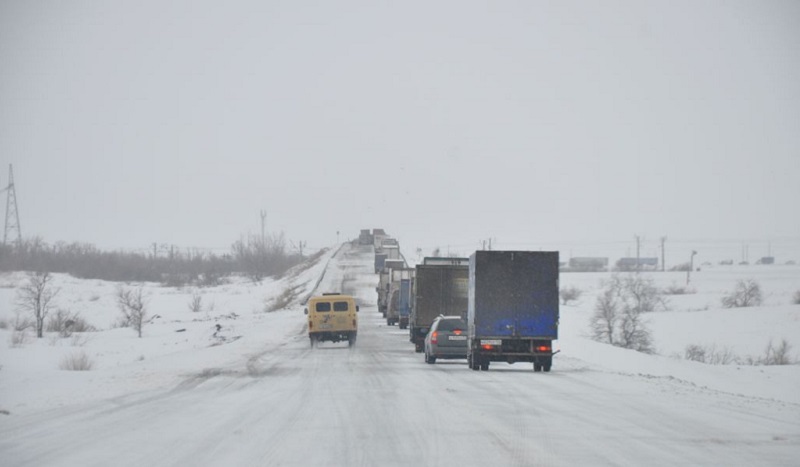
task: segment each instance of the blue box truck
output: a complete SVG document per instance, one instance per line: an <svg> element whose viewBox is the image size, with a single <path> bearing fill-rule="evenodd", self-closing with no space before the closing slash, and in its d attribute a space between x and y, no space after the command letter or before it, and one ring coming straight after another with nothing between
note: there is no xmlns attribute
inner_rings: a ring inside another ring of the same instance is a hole
<svg viewBox="0 0 800 467"><path fill-rule="evenodd" d="M558 337L559 313L559 252L503 251L477 251L470 257L467 322L468 326L468 365L474 370L488 370L490 362L532 362L534 371L550 371L554 354L552 344Z"/></svg>

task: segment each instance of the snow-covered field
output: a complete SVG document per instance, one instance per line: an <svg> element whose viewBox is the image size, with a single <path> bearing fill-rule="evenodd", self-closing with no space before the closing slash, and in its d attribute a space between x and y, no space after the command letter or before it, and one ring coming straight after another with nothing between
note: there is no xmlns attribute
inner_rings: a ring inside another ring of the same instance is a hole
<svg viewBox="0 0 800 467"><path fill-rule="evenodd" d="M162 425L158 430L158 450L167 451L178 430L197 438L217 434L213 446L196 447L209 457L190 457L185 446L170 456L130 457L119 464L179 465L189 460L199 465L225 465L225 462L269 465L448 465L449 459L488 462L492 459L526 465L638 465L646 459L652 466L700 460L703 465L790 465L800 458L800 365L768 366L744 364L706 365L681 358L687 344L727 349L742 361L761 357L768 343L786 339L793 347L793 358L800 358L800 306L790 303L800 286L800 266L716 266L692 273L690 286L696 293L668 297L667 309L647 314L658 354L648 355L606 345L588 339L588 321L606 273L562 273L561 287L576 286L584 292L577 301L561 307L560 349L550 374L534 374L527 365L494 363L488 373L469 372L464 361L428 365L414 352L405 331L385 327L374 308L374 275L367 273L369 254L352 251L346 243L340 253L329 251L311 265L280 278L256 284L243 280L209 288L172 289L144 283L151 318L141 338L130 328L114 328L119 317L114 284L57 275L57 306L78 313L99 330L64 339L52 334L38 340L30 332L21 345L12 346L16 288L25 279L24 273L0 275L0 320L8 324L0 330L0 435L22 432L32 435L38 422L49 427L46 434L55 438L49 451L33 452L22 434L0 443L0 459L11 453L18 462L9 465L67 464L91 455L71 453L70 456L58 454L81 438L58 434L60 419L86 424L88 431L101 422L77 417L86 407L130 407L126 401L155 401L127 419L121 411L114 413L114 423L145 431L137 419L146 416ZM346 286L361 302L359 345L349 353L333 343L312 353L307 347L302 301L321 280L320 291ZM741 278L758 280L765 296L764 305L747 309L721 309L720 300ZM305 439L304 431L335 430L344 443L377 443L374 448L330 447L338 454L332 458L313 450L314 441ZM82 351L93 363L91 371L62 371L61 360ZM265 302L296 286L297 296L285 310L264 312ZM685 284L686 273L648 273L659 287ZM248 416L245 399L266 397L270 406ZM272 433L268 445L236 436L252 430ZM516 442L544 430L546 443L521 447ZM464 403L472 408L463 414L466 425L459 428L458 417L444 428L434 421L463 413ZM194 293L202 294L203 311L193 312L188 307ZM502 424L510 407L519 407L513 427ZM221 383L219 377L252 377L252 382ZM95 464L117 457L97 448ZM460 443L454 452L427 443ZM175 424L206 424L208 432ZM546 426L538 426L531 414L547 418ZM371 440L386 429L392 439ZM330 419L319 419L320 411L334 410ZM284 380L258 378L265 375L284 375ZM350 394L344 403L330 394ZM502 396L495 402L487 401L486 393ZM304 453L303 440L311 442L312 449ZM213 400L227 400L225 407L215 406ZM191 400L185 390L199 388ZM342 434L340 425L356 422ZM491 439L482 449L481 435ZM160 397L175 397L169 406ZM225 415L227 422L208 419ZM363 405L363 412L346 404ZM627 446L623 438L638 440ZM416 448L403 449L404 441Z"/></svg>
<svg viewBox="0 0 800 467"><path fill-rule="evenodd" d="M226 365L230 361L261 349L265 344L279 342L304 323L298 315L302 302L313 290L335 250L327 251L312 263L301 265L281 279L266 279L257 284L241 277L221 286L202 288L188 287L177 289L154 284L122 284L129 288L142 287L147 299L148 318L141 339L133 329L115 327L121 316L116 297L118 284L94 280L82 280L57 273L54 285L59 291L54 301L57 307L77 313L99 331L63 337L51 332L39 340L32 329L25 331L22 345L12 345L14 322L17 318L16 287L27 279L24 273L0 275L0 321L7 323L0 333L0 409L16 414L117 396L123 394L174 385L187 375ZM89 372L64 371L59 368L63 360L84 353L94 365ZM290 308L268 313L264 311L267 305L286 290L296 288ZM197 293L201 296L201 312L191 311L190 304ZM231 368L231 371L247 371L247 368Z"/></svg>

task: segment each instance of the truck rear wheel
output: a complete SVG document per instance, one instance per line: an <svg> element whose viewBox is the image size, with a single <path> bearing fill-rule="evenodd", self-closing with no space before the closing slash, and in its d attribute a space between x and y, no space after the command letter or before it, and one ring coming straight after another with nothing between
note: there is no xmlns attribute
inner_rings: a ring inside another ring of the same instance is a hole
<svg viewBox="0 0 800 467"><path fill-rule="evenodd" d="M475 361L477 360L473 354L469 354L468 357L468 366L473 370L477 371L480 369L480 365Z"/></svg>
<svg viewBox="0 0 800 467"><path fill-rule="evenodd" d="M534 362L533 364L533 368L534 372L540 372L542 369L542 364L537 362Z"/></svg>
<svg viewBox="0 0 800 467"><path fill-rule="evenodd" d="M488 371L489 367L489 360L487 359L485 359L480 362L480 370L483 371Z"/></svg>

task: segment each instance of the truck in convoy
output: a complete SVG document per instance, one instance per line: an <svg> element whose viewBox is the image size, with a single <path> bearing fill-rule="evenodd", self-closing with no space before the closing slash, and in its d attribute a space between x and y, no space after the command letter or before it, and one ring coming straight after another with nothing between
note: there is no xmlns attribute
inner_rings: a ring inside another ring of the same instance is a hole
<svg viewBox="0 0 800 467"><path fill-rule="evenodd" d="M374 241L371 233L369 229L362 229L361 228L360 233L358 240L358 244L361 245L372 245Z"/></svg>
<svg viewBox="0 0 800 467"><path fill-rule="evenodd" d="M474 370L488 370L490 361L512 362L532 362L534 371L550 371L554 354L552 344L558 337L559 313L559 252L501 251L477 251L469 259L469 285L467 323L468 353L467 357L470 368Z"/></svg>
<svg viewBox="0 0 800 467"><path fill-rule="evenodd" d="M450 316L455 315L465 317L468 303L469 258L431 258L425 257L422 264L417 265L412 290L413 301L409 325L409 339L415 346L416 352L423 352L425 338L435 318L441 315Z"/></svg>
<svg viewBox="0 0 800 467"><path fill-rule="evenodd" d="M411 308L411 288L415 270L410 268L394 268L390 272L391 276L388 293L386 320L388 325L398 324L401 329L406 329L408 325Z"/></svg>
<svg viewBox="0 0 800 467"><path fill-rule="evenodd" d="M378 274L383 268L388 255L384 253L377 253L375 254L374 263L374 273Z"/></svg>
<svg viewBox="0 0 800 467"><path fill-rule="evenodd" d="M324 293L323 295L311 297L308 301L304 312L308 317L308 331L311 347L315 347L317 343L325 341L337 342L346 340L351 348L355 345L357 334L357 313L359 308L356 304L354 297L337 293Z"/></svg>
<svg viewBox="0 0 800 467"><path fill-rule="evenodd" d="M383 317L387 317L389 292L389 288L391 279L391 273L392 269L401 269L406 267L405 261L398 259L387 259L384 261L384 265L379 274L379 283L376 289L378 296L378 310L382 313Z"/></svg>

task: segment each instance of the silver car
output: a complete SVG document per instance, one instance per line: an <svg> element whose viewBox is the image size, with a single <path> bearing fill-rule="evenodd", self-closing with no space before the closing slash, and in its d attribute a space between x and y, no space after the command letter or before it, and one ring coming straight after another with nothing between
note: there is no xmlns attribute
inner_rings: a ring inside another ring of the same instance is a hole
<svg viewBox="0 0 800 467"><path fill-rule="evenodd" d="M450 359L457 359L466 358L467 354L467 329L466 324L462 318L458 316L443 316L441 315L434 320L430 329L425 338L424 347L425 361L430 364L434 364L437 358Z"/></svg>

